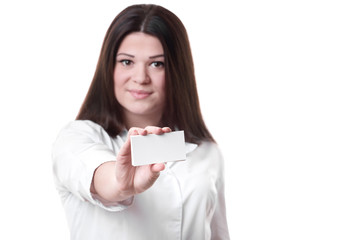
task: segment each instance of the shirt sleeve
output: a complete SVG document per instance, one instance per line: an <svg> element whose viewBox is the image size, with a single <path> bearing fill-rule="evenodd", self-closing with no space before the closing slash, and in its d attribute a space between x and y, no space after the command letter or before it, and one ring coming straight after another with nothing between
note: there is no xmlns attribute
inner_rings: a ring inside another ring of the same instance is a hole
<svg viewBox="0 0 360 240"><path fill-rule="evenodd" d="M94 171L103 163L116 160L116 153L109 146L111 139L103 129L98 125L89 121L75 121L66 126L60 133L53 146L52 158L53 162L53 170L55 181L57 188L60 192L69 192L83 201L87 201L109 211L120 211L128 207L132 202L132 198L120 203L105 202L90 192Z"/></svg>
<svg viewBox="0 0 360 240"><path fill-rule="evenodd" d="M220 151L218 149L219 159L220 161L218 171L219 171L216 185L217 191L217 198L215 210L211 223L211 239L214 240L226 240L230 239L227 222L226 212L225 195L224 190L225 186L224 181L224 163L222 155Z"/></svg>

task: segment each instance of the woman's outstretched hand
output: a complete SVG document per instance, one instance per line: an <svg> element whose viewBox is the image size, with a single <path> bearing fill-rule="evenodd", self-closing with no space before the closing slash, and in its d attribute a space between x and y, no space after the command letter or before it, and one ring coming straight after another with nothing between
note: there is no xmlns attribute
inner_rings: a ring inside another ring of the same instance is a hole
<svg viewBox="0 0 360 240"><path fill-rule="evenodd" d="M161 172L165 167L164 163L139 166L133 167L131 161L131 149L130 136L139 135L155 134L160 135L166 133L171 132L171 129L167 127L162 128L150 126L143 129L141 128L130 128L127 139L118 154L115 162L107 162L99 166L97 170L95 171L91 191L107 201L113 202L117 202L125 200L150 188L158 178Z"/></svg>

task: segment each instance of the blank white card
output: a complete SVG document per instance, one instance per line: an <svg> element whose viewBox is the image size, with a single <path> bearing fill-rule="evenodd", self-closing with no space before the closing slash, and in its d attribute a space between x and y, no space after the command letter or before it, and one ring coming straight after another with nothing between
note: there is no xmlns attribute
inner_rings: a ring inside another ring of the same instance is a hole
<svg viewBox="0 0 360 240"><path fill-rule="evenodd" d="M146 165L156 163L162 163L174 161L185 160L186 158L184 131L173 131L175 132L165 133L161 135L149 134L145 136L138 135L130 137L131 143L132 166Z"/></svg>

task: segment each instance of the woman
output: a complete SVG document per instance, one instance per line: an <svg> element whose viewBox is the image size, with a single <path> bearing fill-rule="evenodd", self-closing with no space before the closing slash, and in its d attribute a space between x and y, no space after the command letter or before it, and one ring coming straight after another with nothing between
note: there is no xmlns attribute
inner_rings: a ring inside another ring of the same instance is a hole
<svg viewBox="0 0 360 240"><path fill-rule="evenodd" d="M106 34L93 80L76 120L67 125L60 133L54 145L53 154L53 165L56 185L62 199L70 229L72 239L192 239L229 239L225 212L223 162L221 154L201 116L195 80L192 57L186 31L180 20L168 10L156 5L134 5L123 10L113 21ZM164 134L177 129L185 131L187 154L186 161L135 167L131 166L130 135Z"/></svg>

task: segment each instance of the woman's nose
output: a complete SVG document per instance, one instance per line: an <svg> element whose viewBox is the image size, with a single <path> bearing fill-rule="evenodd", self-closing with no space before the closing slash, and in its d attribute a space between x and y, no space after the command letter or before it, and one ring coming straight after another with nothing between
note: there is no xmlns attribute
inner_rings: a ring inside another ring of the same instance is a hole
<svg viewBox="0 0 360 240"><path fill-rule="evenodd" d="M149 76L145 65L141 65L139 64L134 70L133 81L139 84L148 84L150 82L150 78Z"/></svg>

